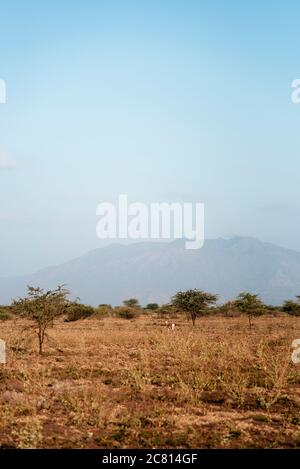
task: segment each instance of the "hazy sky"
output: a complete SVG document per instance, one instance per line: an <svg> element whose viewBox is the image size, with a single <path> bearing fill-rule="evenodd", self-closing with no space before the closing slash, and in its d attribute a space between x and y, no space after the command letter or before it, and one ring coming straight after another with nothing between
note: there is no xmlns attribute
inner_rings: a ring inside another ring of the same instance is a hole
<svg viewBox="0 0 300 469"><path fill-rule="evenodd" d="M7 86L7 105L0 105L0 276L28 272L47 265L62 262L103 244L95 235L96 205L103 201L114 201L119 193L126 193L131 201L158 202L204 202L206 207L206 237L248 235L300 250L300 106L291 103L291 82L300 76L299 44L300 6L298 1L196 1L188 0L100 1L20 1L1 2L0 13L0 79L5 79Z"/></svg>

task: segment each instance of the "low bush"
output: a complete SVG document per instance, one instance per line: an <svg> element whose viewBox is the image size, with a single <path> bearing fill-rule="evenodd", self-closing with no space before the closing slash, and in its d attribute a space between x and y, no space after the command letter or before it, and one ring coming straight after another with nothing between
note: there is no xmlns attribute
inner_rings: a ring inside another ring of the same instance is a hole
<svg viewBox="0 0 300 469"><path fill-rule="evenodd" d="M300 307L299 300L296 302L288 300L283 304L283 306L282 310L288 314L294 316L300 316Z"/></svg>
<svg viewBox="0 0 300 469"><path fill-rule="evenodd" d="M133 319L139 316L140 315L140 311L136 308L125 306L120 306L115 308L114 307L113 314L116 318L117 317L124 319Z"/></svg>
<svg viewBox="0 0 300 469"><path fill-rule="evenodd" d="M77 303L73 303L70 307L64 322L71 322L79 320L88 318L94 315L95 311L93 307L82 304Z"/></svg>
<svg viewBox="0 0 300 469"><path fill-rule="evenodd" d="M154 311L159 309L159 305L156 303L149 303L149 305L148 303L144 309L146 310L149 310Z"/></svg>
<svg viewBox="0 0 300 469"><path fill-rule="evenodd" d="M7 320L12 319L13 315L9 312L8 308L2 307L0 307L0 321L4 321Z"/></svg>
<svg viewBox="0 0 300 469"><path fill-rule="evenodd" d="M94 309L94 314L95 318L100 319L104 319L102 318L108 317L112 315L113 309L111 305L107 304L102 304L95 308Z"/></svg>

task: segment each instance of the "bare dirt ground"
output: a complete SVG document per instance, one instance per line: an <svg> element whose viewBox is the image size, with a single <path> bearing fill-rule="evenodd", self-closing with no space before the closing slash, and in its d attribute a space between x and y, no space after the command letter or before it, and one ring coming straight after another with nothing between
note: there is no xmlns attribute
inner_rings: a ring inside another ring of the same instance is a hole
<svg viewBox="0 0 300 469"><path fill-rule="evenodd" d="M300 337L300 318L282 317L264 317L256 319L253 330L249 332L247 318L200 318L194 328L184 318L176 319L176 333L167 332L163 320L152 315L130 321L111 318L87 320L70 323L59 322L50 332L43 356L38 356L36 339L24 331L24 322L11 320L0 323L0 337L7 342L7 364L0 367L0 447L29 448L278 448L300 448L300 366L291 362L291 342Z"/></svg>

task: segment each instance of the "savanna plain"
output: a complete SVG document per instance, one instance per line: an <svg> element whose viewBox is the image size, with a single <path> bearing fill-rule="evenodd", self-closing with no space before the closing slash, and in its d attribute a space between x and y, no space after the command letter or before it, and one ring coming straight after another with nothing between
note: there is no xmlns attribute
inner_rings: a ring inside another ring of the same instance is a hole
<svg viewBox="0 0 300 469"><path fill-rule="evenodd" d="M165 325L165 320L154 312L131 320L109 317L101 319L90 318L68 324L61 319L49 331L42 356L37 352L36 337L27 333L26 320L8 320L0 323L1 338L7 342L7 364L0 364L0 448L300 448L300 364L294 364L291 359L291 342L300 337L300 318L282 315L278 317L266 316L256 318L250 330L246 317L200 317L194 326L181 315L170 320L176 324L174 332Z"/></svg>

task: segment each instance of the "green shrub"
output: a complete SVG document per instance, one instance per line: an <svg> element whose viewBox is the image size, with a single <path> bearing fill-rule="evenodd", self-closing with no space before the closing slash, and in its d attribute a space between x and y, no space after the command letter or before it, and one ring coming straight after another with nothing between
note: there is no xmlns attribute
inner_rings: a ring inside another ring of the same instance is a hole
<svg viewBox="0 0 300 469"><path fill-rule="evenodd" d="M121 306L114 308L114 309L113 313L115 317L118 317L124 319L133 319L139 316L140 312L140 311L135 308L127 306Z"/></svg>
<svg viewBox="0 0 300 469"><path fill-rule="evenodd" d="M222 316L229 317L237 317L241 315L241 313L236 306L235 302L233 301L227 301L227 302L217 308L216 312L221 314Z"/></svg>
<svg viewBox="0 0 300 469"><path fill-rule="evenodd" d="M11 314L7 308L3 307L1 307L0 310L0 321L4 321L7 320L12 319L13 315Z"/></svg>
<svg viewBox="0 0 300 469"><path fill-rule="evenodd" d="M291 301L289 300L284 303L282 310L290 315L295 316L300 316L300 304L297 302Z"/></svg>
<svg viewBox="0 0 300 469"><path fill-rule="evenodd" d="M159 309L159 305L156 303L150 303L146 305L145 309L151 310L152 311L157 310Z"/></svg>
<svg viewBox="0 0 300 469"><path fill-rule="evenodd" d="M79 320L88 318L94 315L95 311L93 307L86 305L73 302L69 308L69 310L65 319L66 322L71 322Z"/></svg>
<svg viewBox="0 0 300 469"><path fill-rule="evenodd" d="M107 317L111 315L112 315L113 309L111 305L107 304L102 304L100 305L94 309L94 314L95 318L100 319Z"/></svg>
<svg viewBox="0 0 300 469"><path fill-rule="evenodd" d="M166 305L162 305L159 309L156 310L156 314L157 313L159 318L165 319L170 318L177 318L180 313L178 309L174 306L170 304L164 304Z"/></svg>

